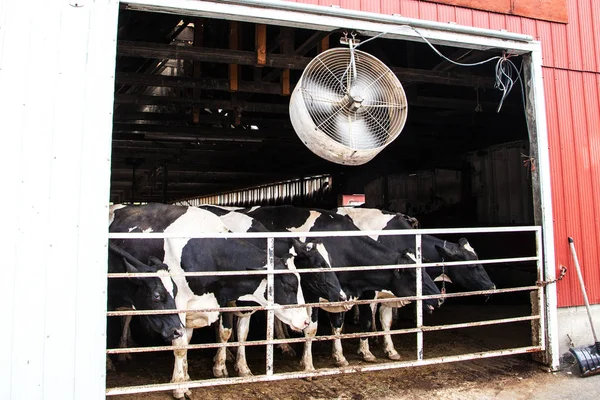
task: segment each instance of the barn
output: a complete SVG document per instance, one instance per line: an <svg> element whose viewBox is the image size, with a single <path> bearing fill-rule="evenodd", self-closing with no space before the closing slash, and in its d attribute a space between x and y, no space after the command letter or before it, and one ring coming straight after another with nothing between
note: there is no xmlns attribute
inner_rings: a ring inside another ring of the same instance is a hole
<svg viewBox="0 0 600 400"><path fill-rule="evenodd" d="M3 114L0 123L8 142L3 160L9 179L3 202L10 215L6 249L4 310L9 321L1 331L0 398L95 398L136 392L170 390L169 381L136 380L126 375L116 386L135 386L111 391L106 372L108 204L158 202L193 206L206 203L237 206L290 204L324 208L365 202L366 206L405 213L419 218L423 232L455 239L466 235L483 258L509 261L484 264L499 288L487 305L458 295L448 310L498 311L494 317L514 326L514 341L470 349L468 355L436 353L434 358L422 358L423 331L405 331L418 341L404 350L414 356L399 367L530 352L533 359L556 371L569 347L590 343L589 326L567 238L574 238L593 313L600 318L597 222L600 214L600 188L597 177L600 152L600 6L594 0L399 0L261 1L72 0L32 6L20 1L0 5L0 82ZM354 35L365 43L361 49L383 61L402 82L408 102L408 118L401 135L369 162L360 166L336 165L317 156L300 141L288 119L290 95L309 61L325 50L343 46L343 39ZM460 320L441 312L424 318L427 325L470 329L479 319ZM353 368L365 371L397 367L392 362ZM270 375L269 380L300 376L283 367L284 375ZM476 331L470 337L485 342ZM327 375L341 370L324 368ZM147 384L166 385L148 390Z"/></svg>

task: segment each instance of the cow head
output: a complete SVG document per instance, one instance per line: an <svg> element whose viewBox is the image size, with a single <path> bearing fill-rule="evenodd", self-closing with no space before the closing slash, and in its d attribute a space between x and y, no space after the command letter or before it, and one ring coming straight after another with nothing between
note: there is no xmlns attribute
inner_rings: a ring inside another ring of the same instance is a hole
<svg viewBox="0 0 600 400"><path fill-rule="evenodd" d="M127 272L132 273L158 273L160 277L147 277L139 278L133 277L129 278L132 283L133 287L131 294L131 299L134 307L138 310L172 310L176 309L175 298L177 294L177 287L169 275L167 265L163 263L159 260L151 256L149 259L148 264L144 264L139 261L132 258L123 257L123 261ZM178 314L162 314L160 315L141 315L140 318L147 327L161 335L165 341L170 342L182 336L183 334L183 328Z"/></svg>
<svg viewBox="0 0 600 400"><path fill-rule="evenodd" d="M467 291L487 290L494 290L496 287L481 264L472 264L470 265L463 265L451 266L445 269L444 274L447 276L440 276L438 280L444 279L448 282L454 283ZM459 239L458 244L446 242L441 246L436 245L435 248L441 258L439 261L464 261L479 260L475 251L470 245L466 238Z"/></svg>
<svg viewBox="0 0 600 400"><path fill-rule="evenodd" d="M304 293L313 298L323 299L325 301L334 302L347 301L347 296L343 291L337 276L334 272L326 271L322 272L302 274L301 285ZM317 239L312 239L305 243L293 238L293 249L296 254L294 261L296 268L303 269L311 268L328 269L330 265L326 251L321 241Z"/></svg>
<svg viewBox="0 0 600 400"><path fill-rule="evenodd" d="M397 297L416 296L416 270L412 268L403 268L393 270L393 276L392 291ZM440 291L433 281L429 276L423 268L422 273L422 295L440 295ZM424 311L431 314L435 308L439 308L443 301L440 299L427 299L422 302ZM411 264L416 262L416 256L408 249L402 252L398 260L398 264Z"/></svg>
<svg viewBox="0 0 600 400"><path fill-rule="evenodd" d="M300 281L299 273L274 274L274 292L275 314L281 321L289 326L296 331L300 331L307 327L310 322L310 317L307 311L306 307L292 308L285 309L277 307L277 305L301 305L305 303ZM253 295L240 297L241 300L253 300L264 306L268 306L267 299L267 279L263 279L259 286ZM295 270L294 261L294 255L288 254L281 258L276 257L274 261L274 269L279 270L286 269Z"/></svg>

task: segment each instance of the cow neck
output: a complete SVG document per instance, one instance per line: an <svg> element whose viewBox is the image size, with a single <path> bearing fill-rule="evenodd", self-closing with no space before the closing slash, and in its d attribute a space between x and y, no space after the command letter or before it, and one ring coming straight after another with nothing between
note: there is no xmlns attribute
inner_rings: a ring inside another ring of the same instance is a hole
<svg viewBox="0 0 600 400"><path fill-rule="evenodd" d="M183 249L181 267L186 272L192 272L213 271L217 272L230 271L245 271L249 268L258 269L266 265L266 253L249 243L238 239L191 239ZM217 277L213 276L201 277L189 277L187 280L190 288L194 294L199 295L210 292L214 292L219 304L224 305L244 295L253 294L265 278L265 275L241 275L237 276L227 276ZM281 265L276 264L275 269L283 269Z"/></svg>
<svg viewBox="0 0 600 400"><path fill-rule="evenodd" d="M343 239L346 241L348 248L345 252L346 256L341 262L349 263L345 265L383 265L396 264L398 260L399 256L398 252L368 237L347 237ZM337 246L329 246L337 249ZM335 260L331 262L335 264Z"/></svg>
<svg viewBox="0 0 600 400"><path fill-rule="evenodd" d="M438 252L435 247L436 246L449 249L453 244L444 240L438 238L434 236L428 235L423 235L422 240L423 262L427 263L431 262L435 262L450 261L448 260L444 260ZM443 271L443 267L428 267L426 270L430 276L435 277L439 276Z"/></svg>
<svg viewBox="0 0 600 400"><path fill-rule="evenodd" d="M115 210L114 215L114 219L110 226L110 232L131 232L135 231L148 232L162 232L174 222L187 212L188 207L180 206L168 205L157 203L152 203L142 206L129 206Z"/></svg>

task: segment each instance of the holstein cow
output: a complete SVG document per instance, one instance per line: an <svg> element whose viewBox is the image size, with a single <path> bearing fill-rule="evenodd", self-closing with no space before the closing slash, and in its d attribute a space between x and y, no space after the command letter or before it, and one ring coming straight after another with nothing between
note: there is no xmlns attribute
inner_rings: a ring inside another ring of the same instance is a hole
<svg viewBox="0 0 600 400"><path fill-rule="evenodd" d="M123 310L127 309L148 310L163 310L176 309L175 299L177 288L167 271L167 266L154 257L150 256L147 265L111 242L109 246L109 273L126 273L151 272L158 273L160 277L152 277L121 279L109 279L108 286L108 310ZM179 316L175 314L168 314L164 315L145 315L139 316L143 323L153 331L158 333L165 341L170 342L182 336L184 332ZM122 332L119 347L124 348L131 344L129 325L132 316L126 316L122 325ZM107 357L107 369L114 369L111 360ZM129 354L118 354L121 361L128 359Z"/></svg>
<svg viewBox="0 0 600 400"><path fill-rule="evenodd" d="M115 240L116 244L136 258L142 260L154 257L167 265L177 289L172 288L177 310L192 309L210 309L227 306L238 300L251 301L267 307L266 292L267 280L265 275L219 276L186 277L180 274L186 272L262 270L266 268L267 252L241 239L192 239L185 237L162 239L133 239ZM142 206L129 206L114 210L114 219L110 227L110 232L159 232L188 235L229 232L224 223L213 213L198 208L158 204L149 204ZM274 304L279 305L305 304L297 272L274 275ZM186 329L181 337L172 341L174 346L188 345L194 329L210 325L219 318L219 313L212 311L179 313L182 322ZM287 309L275 308L275 315L294 330L301 330L308 326L310 319L305 307ZM175 362L172 382L179 383L190 380L187 369L187 350L175 350ZM225 347L217 349L213 374L218 377L228 375L225 363ZM228 318L221 318L219 324L219 342L229 341L232 327ZM293 258L282 259L274 258L274 269L294 269ZM175 399L191 395L190 389L175 389Z"/></svg>
<svg viewBox="0 0 600 400"><path fill-rule="evenodd" d="M470 265L457 265L446 268L438 267L430 267L426 268L427 273L436 281L452 283L467 291L494 290L496 287L481 264L472 264ZM411 229L415 226L410 223L412 219L403 214L375 209L363 208L342 207L335 209L336 213L350 218L356 226L362 230L388 230ZM422 235L421 245L423 262L464 261L478 260L475 250L471 247L466 238L459 239L458 243L449 242L430 235ZM398 250L408 248L414 251L415 245L415 239L413 235L382 235L374 239L392 249ZM384 331L390 331L392 322L392 308L402 306L409 303L382 303L380 309L380 322ZM382 338L384 342L384 351L390 359L396 360L401 358L394 348L390 335L386 335ZM364 307L360 307L360 313L367 313L370 318L374 310Z"/></svg>
<svg viewBox="0 0 600 400"><path fill-rule="evenodd" d="M298 269L311 268L329 268L329 264L324 257L328 257L325 248L319 240L309 239L305 243L293 238L275 238L274 243L274 255L279 258L289 253L295 254L294 263ZM346 296L335 273L331 272L323 272L321 273L308 273L302 274L301 285L305 299L309 303L316 303L320 301L341 302L346 300ZM248 215L220 207L209 205L203 205L198 207L207 210L220 217L227 227L234 232L269 232L261 223ZM238 318L237 327L238 341L242 342L246 339L248 332L250 313L235 313ZM245 364L245 355L244 346L239 346L237 352L236 370L240 373L240 368L245 368L245 375L251 375L250 371ZM266 239L245 239L249 242L266 251L267 247ZM293 349L287 344L281 348L290 356L295 355ZM313 337L316 332L310 329L304 329L305 337ZM313 363L309 360L310 355L305 352L302 364ZM313 315L312 319L316 321L318 309L308 311ZM283 329L279 322L276 326L278 332Z"/></svg>
<svg viewBox="0 0 600 400"><path fill-rule="evenodd" d="M347 218L326 210L301 208L290 206L259 207L246 213L261 222L268 229L274 231L310 232L319 231L355 231L359 229ZM368 237L322 237L321 239L328 254L332 267L405 264L413 262L401 254ZM364 271L349 271L336 273L346 295L350 298L360 298L366 291L390 291L392 295L399 297L414 296L416 289L416 273L414 269L399 268ZM334 335L341 334L343 325L343 312L349 308L339 309L322 307L329 315ZM337 366L349 365L344 356L340 339L335 339L333 345L333 356ZM427 274L423 274L423 294L428 295L440 294L439 290ZM368 348L368 339L360 339L359 353L367 362L376 360ZM430 312L438 305L437 300L424 300L423 307ZM370 330L371 320L361 319L361 328L365 331ZM316 333L317 321L314 317L309 328ZM312 363L303 365L306 370L314 370ZM305 345L310 346L308 340Z"/></svg>

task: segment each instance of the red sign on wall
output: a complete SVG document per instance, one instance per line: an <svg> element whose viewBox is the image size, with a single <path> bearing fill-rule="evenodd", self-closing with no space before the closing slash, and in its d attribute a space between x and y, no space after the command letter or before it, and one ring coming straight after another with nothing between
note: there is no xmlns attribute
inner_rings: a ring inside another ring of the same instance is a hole
<svg viewBox="0 0 600 400"><path fill-rule="evenodd" d="M568 22L567 5L567 0L424 0L427 1L488 11L516 15L529 18L545 20L564 23Z"/></svg>

